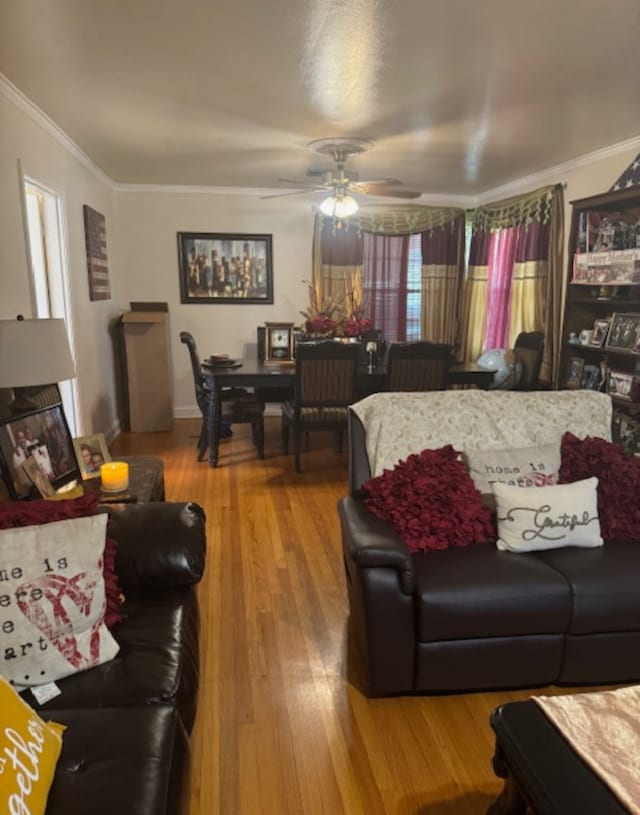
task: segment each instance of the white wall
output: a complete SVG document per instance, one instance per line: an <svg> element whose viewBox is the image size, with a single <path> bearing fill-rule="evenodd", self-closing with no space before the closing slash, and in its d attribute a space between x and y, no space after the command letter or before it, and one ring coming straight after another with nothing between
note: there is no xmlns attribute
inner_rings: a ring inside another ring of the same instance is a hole
<svg viewBox="0 0 640 815"><path fill-rule="evenodd" d="M311 268L313 217L309 201L292 198L261 200L258 195L159 191L117 191L116 196L116 216L118 240L117 266L121 275L120 290L125 301L147 300L169 302L175 416L198 416L191 371L186 348L179 340L179 331L186 330L194 334L201 357L205 357L212 353L226 353L235 358L256 356L256 327L267 321L301 322L300 311L306 307L308 299L307 286L302 282L310 280ZM274 305L180 304L177 232L212 232L256 234L272 234L273 247Z"/></svg>
<svg viewBox="0 0 640 815"><path fill-rule="evenodd" d="M113 191L109 182L94 172L27 112L29 105L13 98L0 88L0 319L13 319L20 313L32 317L32 308L21 204L19 161L25 174L63 197L66 216L71 305L80 403L80 422L83 433L100 432L113 435L116 419L114 369L108 325L111 318L120 312L119 287L120 276L114 262L116 237L113 204ZM105 215L113 298L109 301L89 302L82 205L87 204Z"/></svg>

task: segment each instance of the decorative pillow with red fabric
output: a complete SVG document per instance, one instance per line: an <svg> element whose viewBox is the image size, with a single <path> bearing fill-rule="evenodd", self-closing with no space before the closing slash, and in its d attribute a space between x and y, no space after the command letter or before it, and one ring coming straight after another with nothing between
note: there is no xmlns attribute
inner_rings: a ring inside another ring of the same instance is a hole
<svg viewBox="0 0 640 815"><path fill-rule="evenodd" d="M568 483L596 476L598 480L598 511L602 536L605 541L616 540L640 540L640 458L628 454L616 443L593 437L580 439L568 431L562 438L559 483Z"/></svg>
<svg viewBox="0 0 640 815"><path fill-rule="evenodd" d="M14 528L40 525L58 521L95 515L98 511L99 494L93 493L74 499L52 501L42 500L0 503L0 529ZM107 535L103 558L103 572L107 602L105 623L109 629L122 619L120 612L122 597L115 568L115 561L117 545L116 541Z"/></svg>
<svg viewBox="0 0 640 815"><path fill-rule="evenodd" d="M367 494L365 503L373 514L385 520L390 521L411 552L447 549L451 546L463 546L496 539L495 523L490 510L482 503L481 497L457 452L451 445L434 450L425 450L398 463L392 470L387 469L379 476L364 482L363 487Z"/></svg>

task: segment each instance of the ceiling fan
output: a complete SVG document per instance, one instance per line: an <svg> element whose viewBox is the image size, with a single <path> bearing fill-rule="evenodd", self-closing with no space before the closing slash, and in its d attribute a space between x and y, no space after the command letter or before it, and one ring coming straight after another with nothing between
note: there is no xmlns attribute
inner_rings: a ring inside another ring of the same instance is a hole
<svg viewBox="0 0 640 815"><path fill-rule="evenodd" d="M336 164L335 170L309 169L306 176L319 179L316 183L310 182L305 183L288 179L278 179L283 183L301 188L292 192L278 193L262 197L271 198L303 194L312 191L325 191L330 194L320 205L320 211L325 215L343 218L354 214L359 208L358 204L351 194L381 196L409 199L421 197L421 192L397 189L403 184L398 179L389 178L360 181L357 173L345 171L344 166L349 156L364 152L374 145L371 141L354 138L331 138L314 140L308 144L308 148L324 156L330 156Z"/></svg>

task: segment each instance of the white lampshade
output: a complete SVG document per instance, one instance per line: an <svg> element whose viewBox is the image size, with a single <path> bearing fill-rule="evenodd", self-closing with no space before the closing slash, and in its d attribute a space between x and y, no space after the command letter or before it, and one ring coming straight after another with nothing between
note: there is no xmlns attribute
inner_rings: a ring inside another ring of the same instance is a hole
<svg viewBox="0 0 640 815"><path fill-rule="evenodd" d="M73 378L75 374L75 366L71 355L64 319L17 319L15 320L0 320L0 388L16 388L49 384Z"/></svg>
<svg viewBox="0 0 640 815"><path fill-rule="evenodd" d="M337 218L343 218L348 217L356 213L359 208L357 201L349 195L345 195L340 197L332 196L327 197L319 206L320 211L327 216L333 216Z"/></svg>

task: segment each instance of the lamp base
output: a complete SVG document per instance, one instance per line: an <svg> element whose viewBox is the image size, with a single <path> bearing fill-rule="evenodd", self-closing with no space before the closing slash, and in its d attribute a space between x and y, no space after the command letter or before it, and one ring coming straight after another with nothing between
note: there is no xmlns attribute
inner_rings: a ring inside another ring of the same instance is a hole
<svg viewBox="0 0 640 815"><path fill-rule="evenodd" d="M14 397L13 401L9 405L9 410L15 415L31 412L38 409L39 405L29 394L29 388L26 388L17 387L13 389Z"/></svg>

